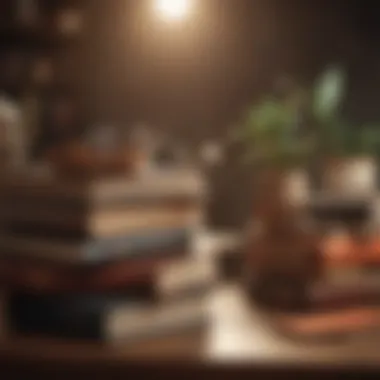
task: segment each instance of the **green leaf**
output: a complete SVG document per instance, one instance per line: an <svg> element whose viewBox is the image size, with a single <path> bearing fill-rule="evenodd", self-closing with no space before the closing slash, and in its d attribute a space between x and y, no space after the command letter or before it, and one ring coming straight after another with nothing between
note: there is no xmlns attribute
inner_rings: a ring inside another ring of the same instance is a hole
<svg viewBox="0 0 380 380"><path fill-rule="evenodd" d="M310 154L311 150L309 145L305 144L305 138L300 139L297 135L299 112L299 101L289 101L289 99L278 99L270 97L252 107L247 113L245 119L237 133L245 144L247 148L246 162L253 162L270 163L276 165L280 165L292 163L298 163Z"/></svg>
<svg viewBox="0 0 380 380"><path fill-rule="evenodd" d="M341 105L345 91L346 77L344 71L338 66L330 68L321 75L314 90L312 110L315 118L320 122L324 122L329 119L335 117Z"/></svg>

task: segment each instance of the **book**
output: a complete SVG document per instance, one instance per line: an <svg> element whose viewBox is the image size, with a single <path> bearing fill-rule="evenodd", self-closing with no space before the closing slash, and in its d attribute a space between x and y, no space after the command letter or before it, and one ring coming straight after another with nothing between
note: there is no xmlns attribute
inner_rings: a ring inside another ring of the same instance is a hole
<svg viewBox="0 0 380 380"><path fill-rule="evenodd" d="M49 334L71 338L76 337L86 339L95 338L99 336L102 328L102 321L106 314L107 310L111 310L117 306L124 305L125 308L141 307L140 301L122 296L96 295L87 294L69 295L37 295L35 294L14 292L9 294L8 301L7 319L10 325L10 330L25 333L32 333ZM26 315L26 310L29 310Z"/></svg>
<svg viewBox="0 0 380 380"><path fill-rule="evenodd" d="M34 213L36 208L42 208L64 213L70 213L82 217L89 217L105 211L117 210L121 208L125 210L132 209L140 209L148 207L187 208L197 208L203 206L202 198L184 194L150 194L146 195L142 194L132 197L112 197L99 201L94 202L86 197L71 198L68 196L60 196L37 194L30 192L21 193L17 191L13 192L12 190L2 189L0 200L2 207L13 207L29 209Z"/></svg>
<svg viewBox="0 0 380 380"><path fill-rule="evenodd" d="M65 266L32 260L28 260L4 258L0 260L0 285L12 287L12 289L25 290L46 294L68 293L72 294L83 291L108 293L112 292L125 291L131 289L133 294L134 289L149 296L155 296L160 293L160 289L157 285L157 280L162 268L184 256L185 252L164 252L159 257L139 260L125 260L93 267Z"/></svg>
<svg viewBox="0 0 380 380"><path fill-rule="evenodd" d="M219 281L219 274L216 265L195 259L185 253L164 253L160 258L134 261L126 260L99 266L88 267L65 266L32 260L12 259L0 259L0 285L10 287L15 290L32 292L40 294L74 294L78 292L96 292L109 294L113 292L129 292L133 294L139 294L143 297L165 300L181 299L206 293L214 287Z"/></svg>
<svg viewBox="0 0 380 380"><path fill-rule="evenodd" d="M177 334L182 334L199 328L209 322L209 312L204 297L195 298L190 300L149 306L136 302L132 299L127 300L117 297L68 296L43 296L24 293L14 293L9 295L8 304L8 314L7 318L10 322L10 329L18 333L43 335L86 340L94 340L108 342L115 342L132 343L166 336L170 337Z"/></svg>
<svg viewBox="0 0 380 380"><path fill-rule="evenodd" d="M106 327L103 331L105 340L113 342L132 342L180 334L197 329L208 324L210 321L208 306L204 297L200 297L180 302L166 303L148 308L135 309L121 308L116 308L109 313L106 320Z"/></svg>
<svg viewBox="0 0 380 380"><path fill-rule="evenodd" d="M157 268L156 279L155 284L157 297L161 300L170 300L183 299L196 296L200 296L206 294L216 286L220 280L218 268L214 261L206 261L202 259L198 259L193 257L185 257L177 260L173 260Z"/></svg>
<svg viewBox="0 0 380 380"><path fill-rule="evenodd" d="M170 199L171 197L185 199L189 197L193 199L203 198L206 191L205 182L197 172L185 170L167 170L159 170L157 175L127 178L123 177L112 179L98 179L78 181L67 181L63 182L53 177L39 174L7 174L0 178L0 186L2 199L8 201L22 196L32 200L56 200L60 202L69 201L79 202L90 208L104 204L129 201L129 204L150 199Z"/></svg>
<svg viewBox="0 0 380 380"><path fill-rule="evenodd" d="M373 307L365 307L357 308L353 307L348 309L341 310L319 311L312 313L288 315L283 315L279 316L273 321L275 327L278 332L293 339L308 341L322 341L354 337L364 333L377 334L380 330L380 309Z"/></svg>
<svg viewBox="0 0 380 380"><path fill-rule="evenodd" d="M308 202L307 206L312 216L318 221L331 223L335 222L344 223L355 223L367 221L371 214L371 203L368 197L345 197L326 194L322 194L315 196Z"/></svg>
<svg viewBox="0 0 380 380"><path fill-rule="evenodd" d="M191 243L192 233L190 229L182 228L164 230L166 229L151 230L134 234L101 239L90 239L76 242L52 238L50 239L18 234L7 234L3 233L0 237L0 255L43 258L65 263L101 263L107 261L112 261L129 258L157 257L164 251L170 251L179 250L186 251Z"/></svg>
<svg viewBox="0 0 380 380"><path fill-rule="evenodd" d="M6 230L34 236L54 236L67 238L71 236L99 238L117 236L121 234L129 234L138 233L147 229L173 229L182 226L196 225L201 219L201 211L193 208L176 206L172 207L165 206L147 207L131 207L106 210L86 214L82 214L68 210L62 210L52 209L35 204L31 207L9 204L2 207L1 214Z"/></svg>
<svg viewBox="0 0 380 380"><path fill-rule="evenodd" d="M310 289L309 296L312 303L313 309L320 311L335 310L366 306L371 306L380 305L380 284L379 269L375 266L368 270L359 267L345 268L343 266L340 268L331 268L325 271L324 276Z"/></svg>

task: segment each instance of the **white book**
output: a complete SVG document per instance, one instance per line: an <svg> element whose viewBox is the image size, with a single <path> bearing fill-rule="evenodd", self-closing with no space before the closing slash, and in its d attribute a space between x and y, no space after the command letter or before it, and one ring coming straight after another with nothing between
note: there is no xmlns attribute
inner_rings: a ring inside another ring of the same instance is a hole
<svg viewBox="0 0 380 380"><path fill-rule="evenodd" d="M175 261L158 269L156 286L159 298L163 300L174 299L190 295L206 293L210 289L218 283L219 277L218 269L216 263L213 261L208 261L192 258Z"/></svg>
<svg viewBox="0 0 380 380"><path fill-rule="evenodd" d="M105 341L117 343L118 342L133 342L168 336L183 334L189 331L200 329L209 323L209 312L206 300L204 297L193 300L187 300L182 302L168 303L158 306L154 306L150 308L118 308L112 311L107 315L103 334Z"/></svg>
<svg viewBox="0 0 380 380"><path fill-rule="evenodd" d="M60 180L50 176L38 175L33 176L26 173L10 174L0 179L0 190L12 194L24 194L29 196L33 195L60 196L67 198L85 198L89 204L118 199L138 199L152 197L203 197L206 193L206 182L200 173L194 170L186 170L178 169L176 170L160 170L154 175L146 177L125 177L111 179L95 180L90 180L82 183L74 182L68 182L62 183Z"/></svg>

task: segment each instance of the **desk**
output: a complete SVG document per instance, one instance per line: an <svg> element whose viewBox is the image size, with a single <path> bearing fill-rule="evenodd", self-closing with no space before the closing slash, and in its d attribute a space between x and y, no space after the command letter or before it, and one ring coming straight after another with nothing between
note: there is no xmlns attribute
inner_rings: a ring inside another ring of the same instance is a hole
<svg viewBox="0 0 380 380"><path fill-rule="evenodd" d="M62 342L64 341L24 338L13 338L3 339L0 344L0 356L23 360L37 360L73 364L96 365L140 359L178 360L191 362L198 361L205 363L229 363L240 364L250 362L277 365L312 365L325 366L353 364L375 366L380 363L380 330L374 334L350 341L339 341L330 343L294 341L282 335L273 328L275 322L273 316L260 311L251 306L240 287L236 285L221 285L210 297L208 304L211 321L209 328L199 334L177 337L131 347ZM179 346L186 349L179 350Z"/></svg>
<svg viewBox="0 0 380 380"><path fill-rule="evenodd" d="M97 375L101 378L110 379L112 374L122 374L124 379L127 372L133 370L145 371L153 375L159 370L182 377L190 376L208 378L219 377L221 371L235 379L238 373L252 377L251 371L261 375L293 376L312 372L323 373L327 367L330 371L341 373L367 369L378 369L380 364L380 335L359 339L354 342L314 343L296 342L284 337L273 329L273 315L266 314L252 306L239 285L220 283L208 297L207 304L211 322L208 328L197 335L192 335L159 341L134 347L106 346L50 340L7 337L0 341L0 360L1 368L23 378L32 372L44 378L50 376L60 374L64 378L80 373L82 378ZM206 260L212 258L209 247L215 245L209 241L207 251L209 255L201 256Z"/></svg>
<svg viewBox="0 0 380 380"><path fill-rule="evenodd" d="M209 333L205 355L211 362L236 363L256 363L295 367L299 366L338 367L349 365L366 366L375 367L380 364L380 328L369 335L363 334L351 339L328 342L307 341L302 339L294 340L275 330L276 321L279 317L257 310L247 299L243 291L237 286L230 286L219 290L214 295L210 309L213 321Z"/></svg>

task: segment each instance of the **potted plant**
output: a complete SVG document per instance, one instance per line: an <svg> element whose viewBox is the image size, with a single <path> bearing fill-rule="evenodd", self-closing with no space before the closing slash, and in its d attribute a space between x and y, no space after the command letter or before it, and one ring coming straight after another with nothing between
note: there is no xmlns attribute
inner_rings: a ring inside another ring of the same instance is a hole
<svg viewBox="0 0 380 380"><path fill-rule="evenodd" d="M298 204L304 201L308 190L308 185L306 165L314 149L315 142L313 135L302 132L302 126L300 122L302 94L293 92L284 98L269 97L255 105L249 110L238 131L238 137L246 149L245 157L248 162L254 164L258 174L257 179L264 196L277 194L279 200L286 200Z"/></svg>
<svg viewBox="0 0 380 380"><path fill-rule="evenodd" d="M263 306L271 306L284 308L304 306L308 301L308 284L314 280L319 271L317 241L313 231L304 230L305 225L298 207L300 201L304 201L307 191L306 165L315 148L314 136L301 130L300 120L302 94L294 92L283 98L270 97L256 105L249 111L238 132L238 136L247 148L247 159L255 165L254 174L256 178L253 219L257 228L251 229L247 237L243 280L252 298Z"/></svg>

